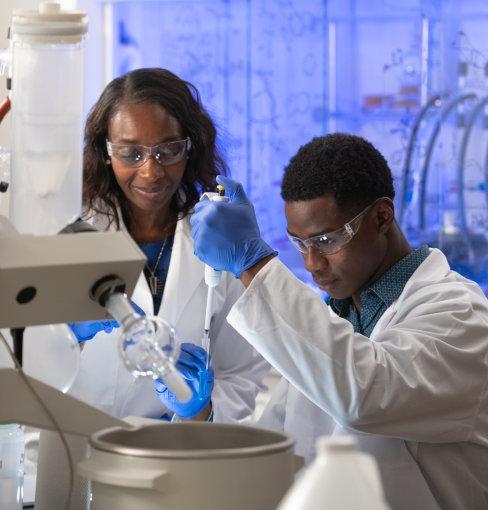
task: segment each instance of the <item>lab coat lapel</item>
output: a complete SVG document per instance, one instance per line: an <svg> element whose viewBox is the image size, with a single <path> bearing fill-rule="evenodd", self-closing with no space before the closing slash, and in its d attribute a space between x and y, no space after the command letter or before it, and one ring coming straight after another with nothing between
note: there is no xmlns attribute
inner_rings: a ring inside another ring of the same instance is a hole
<svg viewBox="0 0 488 510"><path fill-rule="evenodd" d="M187 217L178 221L176 228L172 253L162 303L160 308L159 315L175 326L177 323L185 307L204 277L204 264L193 254L193 244L190 229L189 218Z"/></svg>
<svg viewBox="0 0 488 510"><path fill-rule="evenodd" d="M185 307L204 277L204 264L193 254L193 242L191 236L191 229L188 216L177 221L171 258L162 301L158 315L174 325L177 323ZM137 304L147 310L153 310L152 297L144 274L141 272L139 279L132 298ZM86 220L100 230L116 230L115 224L109 225L105 216L95 214ZM120 208L116 208L120 222L120 230L128 231L122 219Z"/></svg>
<svg viewBox="0 0 488 510"><path fill-rule="evenodd" d="M439 279L446 275L450 268L446 258L440 250L436 249L430 249L430 255L424 260L413 274L406 284L400 296L384 313L375 326L369 338L374 341L376 334L391 326L393 322L398 320L398 310L404 306L405 299L411 294L413 288L418 284L426 280Z"/></svg>

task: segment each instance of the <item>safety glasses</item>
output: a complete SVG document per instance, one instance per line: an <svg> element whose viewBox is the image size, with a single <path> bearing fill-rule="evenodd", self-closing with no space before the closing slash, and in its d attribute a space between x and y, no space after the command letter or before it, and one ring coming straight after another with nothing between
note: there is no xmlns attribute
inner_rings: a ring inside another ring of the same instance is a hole
<svg viewBox="0 0 488 510"><path fill-rule="evenodd" d="M314 248L324 255L330 255L336 253L342 249L346 244L350 242L359 229L364 218L370 209L380 200L386 197L381 197L367 207L351 220L342 227L334 231L314 236L304 240L288 234L288 236L293 245L302 253L306 253L309 248Z"/></svg>
<svg viewBox="0 0 488 510"><path fill-rule="evenodd" d="M187 157L187 155L191 148L191 141L189 137L182 140L166 142L150 147L142 145L132 144L114 144L107 140L106 144L108 155L126 166L133 167L141 167L152 154L160 165L171 165L180 162Z"/></svg>

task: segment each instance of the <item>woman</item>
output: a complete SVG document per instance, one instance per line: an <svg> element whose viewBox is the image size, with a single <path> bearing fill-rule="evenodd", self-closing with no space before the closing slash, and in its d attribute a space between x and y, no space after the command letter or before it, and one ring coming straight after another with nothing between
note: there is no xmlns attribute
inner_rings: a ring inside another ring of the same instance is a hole
<svg viewBox="0 0 488 510"><path fill-rule="evenodd" d="M177 403L159 379L155 385L149 378L134 379L120 361L117 347L118 331L101 332L84 344L80 373L70 393L116 416L170 417L173 413L183 419L226 421L241 419L253 411L255 399L268 366L226 322L226 315L243 289L239 281L226 273L216 290L210 334L212 349L212 369L207 374L207 395L198 395L198 379L204 371L206 354L200 346L203 333L207 288L204 281L204 266L194 255L188 217L202 192L215 189L215 176L226 171L216 147L216 129L202 105L196 88L164 69L140 69L113 80L105 89L89 115L85 129L83 201L86 210L84 219L100 230L125 229L149 258L131 299L148 314L159 315L174 326L183 345L178 367L195 391L189 404Z"/></svg>

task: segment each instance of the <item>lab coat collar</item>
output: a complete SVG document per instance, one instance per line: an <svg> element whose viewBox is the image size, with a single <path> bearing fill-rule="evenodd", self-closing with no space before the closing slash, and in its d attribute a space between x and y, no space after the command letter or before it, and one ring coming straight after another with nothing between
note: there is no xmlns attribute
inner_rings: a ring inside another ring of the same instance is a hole
<svg viewBox="0 0 488 510"><path fill-rule="evenodd" d="M450 269L449 264L444 254L439 250L435 248L429 248L429 254L413 274L407 282L402 292L398 298L384 313L375 326L370 336L371 340L375 337L377 332L384 330L402 307L405 300L412 295L415 286L424 286L430 282L437 282L448 276Z"/></svg>
<svg viewBox="0 0 488 510"><path fill-rule="evenodd" d="M387 269L379 278L374 281L361 291L361 302L363 306L361 311L356 313L352 312L351 308L355 309L352 298L338 299L330 298L329 305L336 314L351 321L356 331L369 336L368 331L373 329L372 321L378 321L377 316L381 314L397 300L402 293L406 284L421 264L429 256L429 249L427 245L424 245L413 251Z"/></svg>
<svg viewBox="0 0 488 510"><path fill-rule="evenodd" d="M173 324L178 322L189 300L194 294L196 289L201 283L204 277L204 265L194 254L189 215L184 218L178 220L175 233L173 249L160 311L159 315Z"/></svg>
<svg viewBox="0 0 488 510"><path fill-rule="evenodd" d="M411 286L420 282L431 281L437 281L447 276L451 269L445 256L439 249L433 248L429 248L429 254L419 266L407 283L399 299L407 293Z"/></svg>
<svg viewBox="0 0 488 510"><path fill-rule="evenodd" d="M386 271L366 289L361 294L361 298L366 297L368 291L374 292L383 303L388 307L399 298L406 284L425 259L429 256L429 249L427 245L424 245L419 248L411 252L406 256L392 266Z"/></svg>

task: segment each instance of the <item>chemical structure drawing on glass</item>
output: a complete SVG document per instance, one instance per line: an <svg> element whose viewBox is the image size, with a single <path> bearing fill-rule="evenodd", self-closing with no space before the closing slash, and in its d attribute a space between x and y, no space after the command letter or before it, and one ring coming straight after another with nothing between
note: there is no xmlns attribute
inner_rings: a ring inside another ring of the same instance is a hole
<svg viewBox="0 0 488 510"><path fill-rule="evenodd" d="M192 2L191 15L163 2L152 2L134 12L133 4L118 4L114 12L119 28L118 68L114 70L118 74L127 71L130 65L156 65L167 68L194 84L200 92L203 102L217 124L220 134L220 141L233 176L243 182L255 205L264 236L271 241L285 239L284 220L280 214L272 215L267 213L271 205L277 212L283 208L279 194L280 174L299 146L324 131L324 118L313 113L321 110L324 94L324 17L317 14L325 11L323 2L317 0L303 5L293 1L270 2ZM150 19L164 19L164 30L151 30ZM142 34L138 40L135 34Z"/></svg>
<svg viewBox="0 0 488 510"><path fill-rule="evenodd" d="M300 146L316 136L332 131L354 132L368 139L384 154L392 170L397 193L395 202L401 222L413 244L439 235L443 228L486 230L488 203L488 103L480 110L488 79L488 45L484 28L488 16L442 9L444 0L395 2L383 0L359 1L348 7L340 1L255 0L249 1L208 0L196 2L115 2L112 11L118 39L114 52L115 75L136 67L158 66L167 68L197 86L203 103L217 125L221 149L234 179L241 181L254 204L264 238L279 249L281 258L297 272L301 264L288 245L280 189L283 170ZM432 226L432 232L423 234L419 225ZM444 24L446 15L452 22Z"/></svg>

